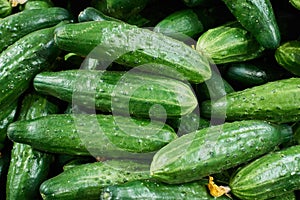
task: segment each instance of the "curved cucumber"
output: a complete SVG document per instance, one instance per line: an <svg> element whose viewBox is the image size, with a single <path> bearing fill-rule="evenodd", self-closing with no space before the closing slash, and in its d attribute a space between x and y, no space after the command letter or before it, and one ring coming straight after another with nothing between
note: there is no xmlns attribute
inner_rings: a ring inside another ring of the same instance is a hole
<svg viewBox="0 0 300 200"><path fill-rule="evenodd" d="M114 160L109 161L89 163L80 165L72 168L61 173L54 177L49 179L42 183L40 187L40 192L44 200L52 200L81 199L98 200L100 197L101 189L110 185L120 184L126 182L136 180L149 179L149 166L146 164L137 163L137 162L121 160L122 161Z"/></svg>
<svg viewBox="0 0 300 200"><path fill-rule="evenodd" d="M56 29L55 34L55 41L60 48L66 51L70 51L80 55L92 57L101 61L111 62L113 61L131 67L135 67L143 65L151 72L161 73L165 75L170 75L174 78L182 79L197 83L202 82L210 78L211 74L210 66L207 57L203 54L198 52L182 42L171 38L160 33L155 32L124 23L112 21L92 21L72 24L67 24Z"/></svg>
<svg viewBox="0 0 300 200"><path fill-rule="evenodd" d="M264 48L269 49L276 49L280 44L281 37L279 29L272 6L270 0L222 0L226 5L231 12L242 25L245 29L249 31Z"/></svg>
<svg viewBox="0 0 300 200"><path fill-rule="evenodd" d="M288 140L292 137L292 132L291 127L284 125L275 125L264 121L252 120L246 121L237 121L209 127L184 135L171 142L157 151L153 158L150 169L151 177L170 184L182 183L197 180L209 175L217 173L230 168L234 167L258 157L271 151L278 145Z"/></svg>
<svg viewBox="0 0 300 200"><path fill-rule="evenodd" d="M298 122L300 118L299 111L300 113L300 78L289 78L287 79L282 79L245 89L237 92L233 92L213 102L213 105L210 100L202 102L200 111L203 117L211 118L218 118L226 116L226 120L230 121L248 119L259 119L279 123Z"/></svg>
<svg viewBox="0 0 300 200"><path fill-rule="evenodd" d="M104 112L111 112L143 117L149 117L150 108L154 118L163 118L167 115L170 117L176 117L191 113L197 106L197 99L189 85L174 79L142 73L98 70L66 70L68 71L50 72L44 72L37 75L33 81L34 87L38 92L54 96L68 102L103 111ZM163 107L163 112L161 107L155 107L155 105L159 105Z"/></svg>
<svg viewBox="0 0 300 200"><path fill-rule="evenodd" d="M299 177L300 169L300 145L296 145L285 149L270 153L259 158L248 164L240 169L233 177L230 182L230 187L233 194L242 199L249 200L254 200L258 199L261 200L270 198L276 196L287 194L292 191L300 189L300 181Z"/></svg>

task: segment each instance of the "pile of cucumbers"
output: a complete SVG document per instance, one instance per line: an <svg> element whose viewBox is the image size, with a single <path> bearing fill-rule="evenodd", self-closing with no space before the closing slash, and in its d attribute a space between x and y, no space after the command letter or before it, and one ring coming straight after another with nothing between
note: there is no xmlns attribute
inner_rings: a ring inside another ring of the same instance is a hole
<svg viewBox="0 0 300 200"><path fill-rule="evenodd" d="M250 200L281 199L296 200L300 193L300 32L297 28L300 24L300 1L260 0L124 0L91 0L79 2L68 0L0 0L0 199L15 200L73 200L85 199L120 200L139 199L198 200L221 199Z"/></svg>

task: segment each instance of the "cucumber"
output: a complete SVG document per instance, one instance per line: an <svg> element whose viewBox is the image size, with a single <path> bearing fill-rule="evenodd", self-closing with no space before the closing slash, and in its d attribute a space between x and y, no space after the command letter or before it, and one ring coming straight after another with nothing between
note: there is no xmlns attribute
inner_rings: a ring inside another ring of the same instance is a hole
<svg viewBox="0 0 300 200"><path fill-rule="evenodd" d="M201 115L206 118L224 118L228 121L251 119L258 119L265 120L276 123L286 123L299 121L300 117L299 113L300 103L299 105L300 78L293 78L282 79L266 83L262 85L256 86L239 91L233 92L217 100L212 103L208 100L201 103Z"/></svg>
<svg viewBox="0 0 300 200"><path fill-rule="evenodd" d="M117 21L121 22L122 21L116 18L111 17L107 15L106 15L102 12L93 7L86 7L85 9L81 11L78 15L78 22L95 21Z"/></svg>
<svg viewBox="0 0 300 200"><path fill-rule="evenodd" d="M61 173L56 176L44 181L40 187L40 192L44 200L56 200L63 199L61 200L72 199L83 199L96 200L100 198L101 189L107 186L131 181L136 180L149 179L149 165L135 162L131 161L119 160L110 160L103 162L98 162L83 164L72 168Z"/></svg>
<svg viewBox="0 0 300 200"><path fill-rule="evenodd" d="M300 76L300 41L294 40L290 40L280 45L276 50L274 55L276 60L280 66L281 66L288 71L297 76Z"/></svg>
<svg viewBox="0 0 300 200"><path fill-rule="evenodd" d="M14 143L11 154L10 165L8 171L7 177L6 192L6 199L9 200L18 199L29 200L36 199L40 198L39 189L40 184L47 178L50 169L50 165L53 159L54 159L53 155L44 153L34 150L31 146L24 144L18 143ZM24 98L20 109L20 113L17 120L27 120L32 119L54 113L56 113L59 111L58 106L49 101L46 97L30 92Z"/></svg>
<svg viewBox="0 0 300 200"><path fill-rule="evenodd" d="M271 151L280 144L291 139L292 135L291 127L287 125L281 125L271 124L265 121L253 120L237 121L213 126L196 131L182 136L166 145L156 152L151 163L150 171L151 177L157 180L171 184L183 183L198 180L206 176L217 173L244 163L256 158Z"/></svg>
<svg viewBox="0 0 300 200"><path fill-rule="evenodd" d="M9 16L12 12L12 7L9 1L7 0L0 0L0 18L3 18Z"/></svg>
<svg viewBox="0 0 300 200"><path fill-rule="evenodd" d="M112 61L126 66L133 67L144 65L143 70L148 70L152 72L160 73L171 76L174 78L183 79L191 82L200 83L210 78L211 74L209 61L202 52L198 52L182 42L171 38L160 33L155 32L124 23L112 21L92 21L86 22L67 24L56 29L55 34L55 41L59 48L66 51L70 51L79 55L85 56L89 55L90 58L97 59L105 64Z"/></svg>
<svg viewBox="0 0 300 200"><path fill-rule="evenodd" d="M222 0L230 11L246 30L248 30L264 48L269 49L275 49L279 46L281 41L281 37L278 25L275 16L272 5L270 0Z"/></svg>
<svg viewBox="0 0 300 200"><path fill-rule="evenodd" d="M10 46L4 51L0 55L0 107L5 108L10 102L14 101L29 88L32 80L36 74L44 70L48 69L57 57L60 52L59 48L55 45L53 37L53 32L56 27L47 28L35 31L23 37Z"/></svg>
<svg viewBox="0 0 300 200"><path fill-rule="evenodd" d="M202 32L203 30L203 26L196 13L191 9L185 9L174 12L163 19L155 26L153 30L156 32L159 32L179 40L183 40L192 38L196 36Z"/></svg>
<svg viewBox="0 0 300 200"><path fill-rule="evenodd" d="M54 5L52 1L50 0L27 0L27 2L26 3L19 6L21 11L25 10L36 9L44 9L52 7L54 7Z"/></svg>
<svg viewBox="0 0 300 200"><path fill-rule="evenodd" d="M298 0L289 0L289 2L292 6L298 10L300 10L300 1Z"/></svg>
<svg viewBox="0 0 300 200"><path fill-rule="evenodd" d="M297 200L296 197L296 195L294 191L288 193L284 193L283 195L276 196L269 199L270 200Z"/></svg>
<svg viewBox="0 0 300 200"><path fill-rule="evenodd" d="M296 190L300 189L300 181L299 177L300 169L300 145L296 145L285 149L274 152L272 152L257 159L243 167L234 175L230 181L230 185L231 191L234 195L240 198L245 200L249 199L253 200L257 199L262 200L281 195L284 195Z"/></svg>
<svg viewBox="0 0 300 200"><path fill-rule="evenodd" d="M18 105L18 101L14 101L16 102L12 102L6 109L1 110L0 117L0 151L2 150L5 145L5 143L7 136L6 137L7 129L8 125L15 120L15 118L17 110Z"/></svg>
<svg viewBox="0 0 300 200"><path fill-rule="evenodd" d="M169 126L161 122L141 119L132 119L127 117L99 114L53 114L47 116L38 118L33 120L19 121L10 124L8 128L8 137L13 141L30 145L39 150L54 153L61 153L75 155L109 157L114 157L131 156L138 157L138 154L130 154L130 152L135 153L139 153L152 152L157 150L176 138L177 136L173 129Z"/></svg>
<svg viewBox="0 0 300 200"><path fill-rule="evenodd" d="M7 47L26 35L40 29L51 27L57 24L62 21L71 19L70 13L66 9L59 7L51 7L46 10L40 9L26 10L19 12L13 14L4 18L4 19L0 20L0 31L1 35L0 42L0 52L7 48ZM10 54L14 56L14 53Z"/></svg>
<svg viewBox="0 0 300 200"><path fill-rule="evenodd" d="M221 64L251 60L262 56L266 49L260 45L252 35L249 31L245 30L237 21L232 21L219 26L210 29L201 34L197 41L196 48L197 51L206 53L207 56L211 58L213 63L217 64Z"/></svg>
<svg viewBox="0 0 300 200"><path fill-rule="evenodd" d="M111 185L102 189L100 197L101 200L121 199L132 200L140 199L149 200L173 200L177 199L196 200L212 200L216 197L211 196L207 190L207 180L203 179L204 180L189 183L172 185L159 182L151 180L137 180L121 184ZM223 200L228 199L228 197L221 196L217 199Z"/></svg>
<svg viewBox="0 0 300 200"><path fill-rule="evenodd" d="M64 165L63 166L63 171L65 171L77 166L88 163L91 163L96 161L96 159L92 157L82 157L80 158L75 158L68 162Z"/></svg>
<svg viewBox="0 0 300 200"><path fill-rule="evenodd" d="M136 72L107 71L103 70L65 70L56 72L44 72L37 75L33 80L34 88L41 93L54 96L70 103L76 104L90 108L94 108L103 112L110 112L142 117L149 117L149 111L157 118L172 117L176 117L190 113L197 107L197 99L189 85L177 80L165 77ZM155 105L159 105L163 107L163 112L161 107L155 107Z"/></svg>

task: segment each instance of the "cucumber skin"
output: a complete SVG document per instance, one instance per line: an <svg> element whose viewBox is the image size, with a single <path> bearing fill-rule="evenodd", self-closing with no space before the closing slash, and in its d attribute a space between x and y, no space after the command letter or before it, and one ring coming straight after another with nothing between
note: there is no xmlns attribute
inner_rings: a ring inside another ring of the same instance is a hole
<svg viewBox="0 0 300 200"><path fill-rule="evenodd" d="M208 55L214 64L223 64L227 63L240 62L254 59L262 56L265 50L265 48L260 45L250 32L245 29L236 21L231 21L224 24L210 29L206 31L200 35L197 41L196 48L197 51L206 53L207 57Z"/></svg>
<svg viewBox="0 0 300 200"><path fill-rule="evenodd" d="M135 67L147 64L150 72L162 73L164 75L171 75L175 78L182 79L192 82L197 83L203 82L211 77L211 71L209 61L202 52L198 52L182 42L169 37L165 35L124 23L112 21L91 21L72 24L67 24L56 29L55 34L55 43L63 50L73 52L79 55L86 56L96 51L105 49L109 50L109 54L102 55L107 59L129 67ZM104 60L97 53L97 59Z"/></svg>
<svg viewBox="0 0 300 200"><path fill-rule="evenodd" d="M36 74L44 70L49 68L59 54L60 52L59 48L55 45L53 37L53 32L56 27L50 27L33 32L25 36L10 46L4 51L0 55L0 107L5 108L10 102L14 101L29 88L32 80Z"/></svg>
<svg viewBox="0 0 300 200"><path fill-rule="evenodd" d="M12 13L12 7L10 3L11 2L9 2L6 0L0 0L0 19L3 18L7 17L8 16Z"/></svg>
<svg viewBox="0 0 300 200"><path fill-rule="evenodd" d="M252 119L265 120L276 123L282 123L295 122L300 119L299 110L300 106L299 102L300 96L299 97L300 85L300 78L292 78L282 79L249 88L225 95L227 96L214 101L212 105L210 100L201 103L201 113L204 118L213 118L226 117L226 121L243 120ZM210 114L213 110L213 116Z"/></svg>
<svg viewBox="0 0 300 200"><path fill-rule="evenodd" d="M39 187L42 182L47 178L51 163L54 158L53 155L40 152L35 150L30 146L25 144L17 143L13 143L13 148L11 152L11 156L10 165L8 170L6 188L6 200L20 199L27 200L36 199L40 197L39 192ZM23 98L21 107L19 115L17 120L27 120L37 118L35 117L45 116L52 113L57 113L59 110L58 106L48 101L48 99L35 93L29 93Z"/></svg>
<svg viewBox="0 0 300 200"><path fill-rule="evenodd" d="M78 14L78 22L95 21L117 21L121 22L121 20L106 15L97 9L93 7L87 7Z"/></svg>
<svg viewBox="0 0 300 200"><path fill-rule="evenodd" d="M270 198L276 196L287 194L290 192L300 189L299 169L300 163L300 146L296 145L279 151L272 152L257 159L243 167L232 177L229 184L233 194L242 199L248 200L261 200Z"/></svg>
<svg viewBox="0 0 300 200"><path fill-rule="evenodd" d="M0 21L0 34L2 35L0 39L0 52L7 48L7 47L26 35L37 30L46 28L51 27L57 24L62 21L67 20L71 20L71 16L69 12L65 9L60 7L51 7L46 10L42 10L38 9L22 11L11 15L6 17Z"/></svg>
<svg viewBox="0 0 300 200"><path fill-rule="evenodd" d="M166 114L170 117L176 117L191 113L196 107L198 103L195 95L189 85L177 80L165 77L141 73L128 73L115 71L93 70L67 70L56 72L44 72L39 74L34 78L33 83L34 87L38 92L54 96L70 103L74 102L89 108L96 109L105 112L110 112L125 114L145 118L149 118L149 110L155 105L159 105L163 107L165 112L158 111L154 112L154 118L164 118Z"/></svg>
<svg viewBox="0 0 300 200"><path fill-rule="evenodd" d="M276 49L280 45L281 37L279 29L274 13L270 0L222 0L231 12L242 25L245 29L249 31L264 48L269 49Z"/></svg>
<svg viewBox="0 0 300 200"><path fill-rule="evenodd" d="M111 156L119 156L118 150L126 155L130 153L143 153L155 151L175 139L177 135L171 127L160 122L151 122L151 126L149 126L149 120L139 119L131 119L126 117L118 116L96 114L53 114L47 116L38 118L33 120L22 121L18 121L10 124L8 128L8 137L13 141L30 145L38 150L53 153L61 153L73 155L78 155L89 156L92 154Z"/></svg>
<svg viewBox="0 0 300 200"><path fill-rule="evenodd" d="M134 200L138 199L149 200L173 200L177 199L196 200L212 200L216 197L211 196L206 188L207 180L205 180L205 183L201 181L193 182L182 184L174 185L166 184L161 182L157 182L152 180L136 180L129 182L125 183L116 185L112 185L104 188L101 191L100 200L109 200L113 199L118 200ZM217 199L223 200L228 199L228 197L222 196Z"/></svg>
<svg viewBox="0 0 300 200"><path fill-rule="evenodd" d="M70 200L83 199L96 200L100 198L100 193L102 188L111 185L118 184L130 181L136 180L149 179L149 167L147 164L143 164L131 161L121 160L110 160L103 162L97 162L79 165L65 171L61 173L54 177L44 181L40 187L40 192L44 200Z"/></svg>
<svg viewBox="0 0 300 200"><path fill-rule="evenodd" d="M250 160L256 158L273 150L278 145L291 138L292 134L291 127L286 125L280 126L263 121L255 120L250 120L246 121L237 121L213 126L196 131L180 137L157 151L153 158L150 169L151 177L163 182L171 184L182 183L198 180L208 175L215 174L227 169L237 166Z"/></svg>
<svg viewBox="0 0 300 200"><path fill-rule="evenodd" d="M300 42L295 40L291 41L289 41L282 44L276 49L275 54L275 58L278 64L288 71L297 76L300 76Z"/></svg>

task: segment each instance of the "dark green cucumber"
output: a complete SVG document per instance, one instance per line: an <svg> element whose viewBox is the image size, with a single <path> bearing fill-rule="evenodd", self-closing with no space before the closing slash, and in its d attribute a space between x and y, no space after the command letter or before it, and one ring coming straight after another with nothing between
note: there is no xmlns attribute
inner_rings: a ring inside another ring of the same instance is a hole
<svg viewBox="0 0 300 200"><path fill-rule="evenodd" d="M243 167L234 175L230 181L230 187L233 194L238 197L242 199L248 200L262 200L281 195L284 195L296 190L300 190L300 181L299 177L300 171L300 145L296 145L279 151L272 152L257 159Z"/></svg>
<svg viewBox="0 0 300 200"><path fill-rule="evenodd" d="M18 101L14 101L16 102L12 102L6 109L1 110L0 117L0 151L3 149L5 141L6 141L7 135L6 137L7 132L7 128L9 124L15 120L15 118L17 110L18 105Z"/></svg>
<svg viewBox="0 0 300 200"><path fill-rule="evenodd" d="M200 110L203 117L210 118L224 118L228 121L248 119L259 119L279 123L298 122L300 118L299 111L300 113L300 78L289 78L287 79L282 79L249 88L239 91L233 92L213 102L209 100L202 102Z"/></svg>
<svg viewBox="0 0 300 200"><path fill-rule="evenodd" d="M12 148L10 164L7 177L6 192L6 199L9 200L18 199L29 200L36 199L40 198L39 189L40 184L47 178L50 169L50 165L54 157L50 154L40 152L35 150L30 146L26 144L14 143ZM33 93L28 93L23 99L18 120L27 120L56 113L59 111L58 106L49 101L46 97Z"/></svg>
<svg viewBox="0 0 300 200"><path fill-rule="evenodd" d="M150 170L152 178L171 184L182 183L198 180L206 176L217 173L236 166L258 157L271 151L280 144L288 140L292 137L292 131L290 126L284 125L275 125L264 121L254 120L238 121L208 127L182 136L163 147L155 154L152 161Z"/></svg>
<svg viewBox="0 0 300 200"><path fill-rule="evenodd" d="M37 149L44 151L55 153L61 153L75 155L83 155L87 156L94 155L108 157L114 157L130 156L130 152L135 153L143 153L156 151L176 138L177 136L173 129L169 126L161 122L141 119L132 119L127 117L98 114L59 114L55 115L50 115L32 120L22 121L18 121L10 124L8 128L8 137L13 141L28 144ZM138 157L138 155L134 154L132 155Z"/></svg>
<svg viewBox="0 0 300 200"><path fill-rule="evenodd" d="M245 30L237 21L232 21L227 23L210 29L201 34L197 41L196 50L200 52L203 52L212 59L212 62L216 64L221 64L235 62L239 62L249 60L260 57L263 55L265 49L259 44L249 31Z"/></svg>
<svg viewBox="0 0 300 200"><path fill-rule="evenodd" d="M183 79L191 82L200 83L210 78L211 74L209 62L208 58L203 54L198 52L182 42L159 33L124 23L112 21L91 21L72 24L67 24L56 29L55 34L55 41L60 48L66 51L70 51L79 55L86 56L102 61L111 62L115 62L126 66L133 67L144 65L143 70L146 70L171 76L174 78Z"/></svg>
<svg viewBox="0 0 300 200"><path fill-rule="evenodd" d="M165 118L167 114L170 117L176 117L190 113L197 107L197 99L189 85L177 80L165 77L142 73L134 72L129 73L117 71L93 70L67 70L55 72L44 72L37 75L33 81L34 87L38 92L54 96L68 102L95 109L105 112L109 112L118 113L142 117L149 117L151 111L154 118ZM159 105L164 108L158 107L154 105Z"/></svg>
<svg viewBox="0 0 300 200"><path fill-rule="evenodd" d="M176 200L174 199L181 200L212 200L216 197L211 196L208 191L206 186L208 181L204 179L200 181L181 184L172 185L159 182L151 180L137 180L121 184L111 185L102 189L101 192L100 199L103 200L121 199L126 200L134 200L138 199L149 200ZM228 199L228 197L222 196L217 199L223 200Z"/></svg>
<svg viewBox="0 0 300 200"><path fill-rule="evenodd" d="M122 21L116 18L111 17L107 15L106 15L102 12L93 7L87 7L78 14L78 22L95 21L117 21L121 22Z"/></svg>
<svg viewBox="0 0 300 200"><path fill-rule="evenodd" d="M3 18L9 16L12 12L12 7L9 1L5 0L0 0L0 18Z"/></svg>
<svg viewBox="0 0 300 200"><path fill-rule="evenodd" d="M54 7L54 5L52 1L50 0L26 0L28 1L24 4L23 4L20 6L19 7L20 10L24 10L39 9L44 9L52 7Z"/></svg>
<svg viewBox="0 0 300 200"><path fill-rule="evenodd" d="M4 108L11 102L15 100L28 89L35 75L40 72L49 68L61 51L59 49L54 42L53 36L53 32L56 27L50 27L33 32L23 37L10 46L4 51L0 55L0 107Z"/></svg>
<svg viewBox="0 0 300 200"><path fill-rule="evenodd" d="M135 162L131 161L119 160L110 160L110 161L90 163L85 164L74 167L61 173L54 177L49 179L42 183L40 187L40 192L44 200L63 200L70 199L77 200L83 199L96 200L100 198L101 189L110 185L119 184L135 180L149 179L149 165Z"/></svg>
<svg viewBox="0 0 300 200"><path fill-rule="evenodd" d="M57 24L62 21L72 19L69 13L66 9L59 7L51 7L46 10L40 9L26 10L12 14L12 15L8 16L4 19L0 20L0 32L1 36L0 41L0 52L7 48L7 47L26 35L40 29L51 27ZM14 56L14 53L10 54Z"/></svg>
<svg viewBox="0 0 300 200"><path fill-rule="evenodd" d="M270 0L222 0L226 5L231 12L242 25L245 29L249 31L264 48L269 49L276 49L280 45L281 37L278 25L275 16Z"/></svg>
<svg viewBox="0 0 300 200"><path fill-rule="evenodd" d="M159 32L176 39L183 40L192 38L196 36L203 31L203 26L196 13L191 9L183 9L185 10L180 10L173 13L169 15L163 19L155 26L153 30L156 32Z"/></svg>
<svg viewBox="0 0 300 200"><path fill-rule="evenodd" d="M280 45L276 50L274 55L276 60L280 66L281 66L288 71L297 76L300 76L300 41L295 40L291 40Z"/></svg>

